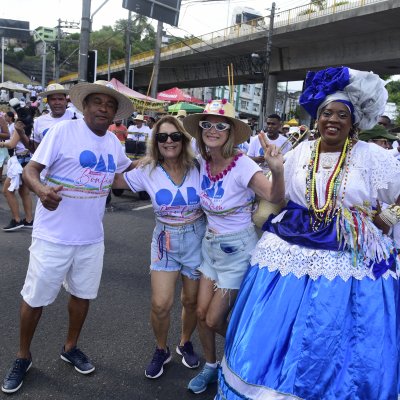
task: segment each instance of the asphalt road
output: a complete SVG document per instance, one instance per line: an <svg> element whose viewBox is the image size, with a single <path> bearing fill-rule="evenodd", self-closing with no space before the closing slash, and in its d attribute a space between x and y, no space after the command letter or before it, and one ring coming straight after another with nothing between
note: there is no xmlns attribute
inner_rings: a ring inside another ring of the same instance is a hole
<svg viewBox="0 0 400 400"><path fill-rule="evenodd" d="M90 356L97 370L89 376L81 375L60 359L59 353L65 337L67 324L67 295L62 288L55 303L45 308L32 345L33 366L29 372L20 391L12 395L6 395L0 392L0 400L5 398L39 400L47 399L112 400L192 400L213 400L216 390L215 384L205 392L196 396L187 390L187 383L198 371L185 368L175 350L179 339L180 325L179 285L177 288L169 339L173 359L165 368L164 375L154 381L144 377L144 369L151 358L155 347L154 337L149 323L150 301L150 280L148 271L151 233L154 226L153 213L148 201L140 201L136 195L126 191L120 198L113 197L104 219L106 251L102 281L98 297L92 304L78 345ZM0 295L0 376L1 380L15 358L18 342L20 291L22 287L28 263L28 250L32 233L28 228L13 232L0 231L1 264ZM10 213L4 197L0 194L0 227L6 226L10 219ZM197 331L193 340L195 348L201 354ZM221 340L218 344L220 358L223 345Z"/></svg>

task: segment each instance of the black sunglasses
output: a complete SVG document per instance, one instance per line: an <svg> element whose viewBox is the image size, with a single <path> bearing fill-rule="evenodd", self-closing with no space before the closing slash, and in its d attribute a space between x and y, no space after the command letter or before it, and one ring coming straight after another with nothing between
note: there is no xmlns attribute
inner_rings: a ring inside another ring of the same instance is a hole
<svg viewBox="0 0 400 400"><path fill-rule="evenodd" d="M174 132L169 134L167 133L158 133L156 134L156 138L157 142L162 143L168 142L167 141L170 137L173 142L177 142L181 141L183 137L183 133L181 132Z"/></svg>

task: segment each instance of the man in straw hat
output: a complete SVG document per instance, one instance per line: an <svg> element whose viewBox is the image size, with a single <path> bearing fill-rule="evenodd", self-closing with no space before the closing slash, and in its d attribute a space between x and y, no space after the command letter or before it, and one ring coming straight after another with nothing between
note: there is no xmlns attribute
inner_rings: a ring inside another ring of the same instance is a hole
<svg viewBox="0 0 400 400"><path fill-rule="evenodd" d="M183 121L184 118L187 117L187 113L186 110L179 110L176 116L176 118L180 120L181 121Z"/></svg>
<svg viewBox="0 0 400 400"><path fill-rule="evenodd" d="M60 355L61 359L73 365L77 371L83 374L90 374L95 368L84 353L77 348L77 342L89 308L89 300L96 297L100 281L103 263L104 239L102 222L106 200L115 174L131 169L132 163L126 156L116 136L107 130L112 120L126 118L133 113L132 103L127 97L114 90L105 80L75 85L70 92L71 99L78 109L83 112L84 119L74 120L55 125L43 139L23 174L24 180L40 199L37 206L30 250L30 261L24 286L21 293L23 298L20 316L20 346L17 357L2 384L2 392L15 393L21 386L26 373L32 365L30 346L44 306L50 304L55 300L62 284L70 294L68 306L69 316L68 334ZM40 172L47 167L46 184L40 182Z"/></svg>
<svg viewBox="0 0 400 400"><path fill-rule="evenodd" d="M375 125L372 129L366 130L361 131L358 136L359 140L374 143L385 149L389 150L392 155L400 159L400 146L396 145L392 146L400 139L397 136L387 131L383 125L378 123L378 125Z"/></svg>
<svg viewBox="0 0 400 400"><path fill-rule="evenodd" d="M128 138L132 140L138 141L145 142L147 139L151 134L151 129L145 124L145 120L143 115L139 114L134 117L134 125L130 125L128 128Z"/></svg>
<svg viewBox="0 0 400 400"><path fill-rule="evenodd" d="M20 134L22 142L33 152L34 152L48 130L59 122L66 120L77 119L79 116L75 113L67 108L68 100L67 101L68 90L58 83L49 84L44 92L39 93L40 96L47 98L47 103L50 110L49 114L46 113L35 119L33 127L32 134L30 138Z"/></svg>

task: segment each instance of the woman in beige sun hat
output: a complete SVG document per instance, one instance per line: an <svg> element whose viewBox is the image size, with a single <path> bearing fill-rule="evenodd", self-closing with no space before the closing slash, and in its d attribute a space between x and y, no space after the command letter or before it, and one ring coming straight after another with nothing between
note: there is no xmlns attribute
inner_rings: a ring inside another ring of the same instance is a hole
<svg viewBox="0 0 400 400"><path fill-rule="evenodd" d="M198 327L206 364L200 373L190 381L188 388L195 393L202 393L209 384L217 380L217 364L215 346L215 332L225 336L228 315L233 305L243 278L248 266L250 252L256 245L258 238L251 218L255 194L269 201L280 202L284 195L283 166L282 156L273 145L268 145L264 140L265 158L272 170L272 181L268 181L257 164L237 149L237 145L247 140L251 133L250 126L235 117L233 105L224 100L210 100L202 114L189 115L183 121L184 128L196 139L201 156L200 163L200 203L207 217L207 231L202 244L202 254L203 260L199 270L201 274L197 311L198 319Z"/></svg>

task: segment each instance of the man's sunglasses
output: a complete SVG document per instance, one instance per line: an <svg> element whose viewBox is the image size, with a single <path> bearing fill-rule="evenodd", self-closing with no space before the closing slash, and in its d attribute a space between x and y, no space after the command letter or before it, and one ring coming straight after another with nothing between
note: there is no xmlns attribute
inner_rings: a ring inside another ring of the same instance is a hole
<svg viewBox="0 0 400 400"><path fill-rule="evenodd" d="M208 121L200 121L199 124L200 127L205 130L208 130L214 127L216 131L223 131L228 129L232 126L230 124L222 122L214 123L212 123Z"/></svg>
<svg viewBox="0 0 400 400"><path fill-rule="evenodd" d="M158 133L155 135L157 142L162 143L168 142L167 141L169 137L173 142L177 142L181 141L183 137L183 133L181 132L174 132L169 134L167 133Z"/></svg>

